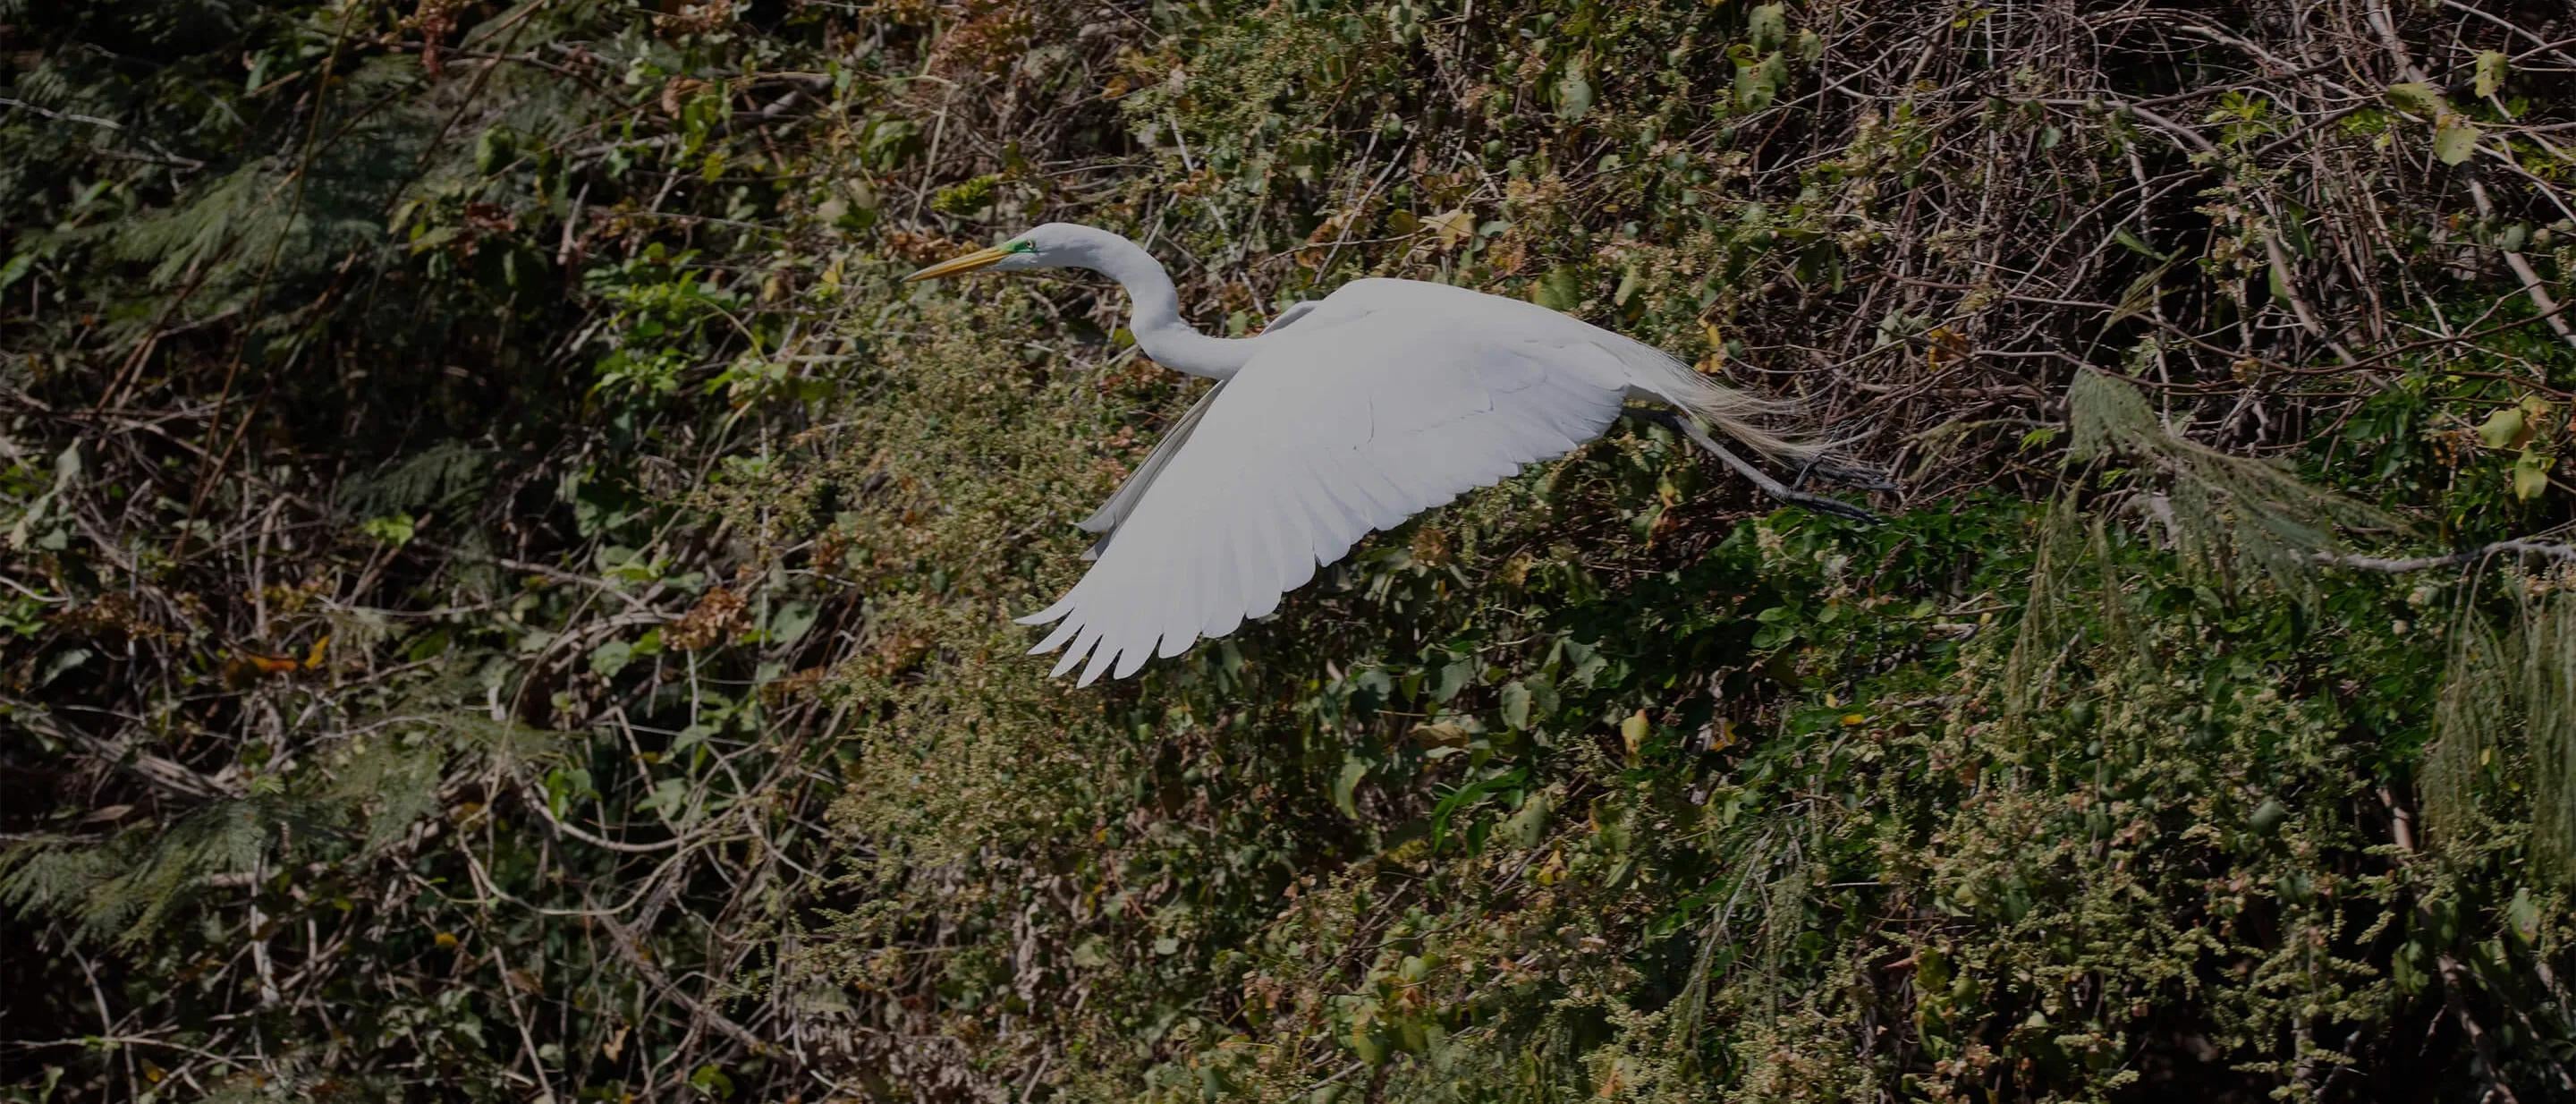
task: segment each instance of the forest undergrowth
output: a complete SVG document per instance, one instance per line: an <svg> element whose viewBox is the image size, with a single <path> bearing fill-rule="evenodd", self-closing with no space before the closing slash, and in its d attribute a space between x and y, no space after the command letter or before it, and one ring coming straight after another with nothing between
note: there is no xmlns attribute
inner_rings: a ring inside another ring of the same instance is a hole
<svg viewBox="0 0 2576 1104"><path fill-rule="evenodd" d="M1858 4L1675 0L105 0L0 5L0 1097L69 1100L1657 1101L2576 1100L2576 561L2568 412L2576 406L2576 20L2558 0ZM1407 275L1529 299L1655 343L1730 383L1797 400L1896 480L1873 526L1777 505L1644 421L1370 540L1262 621L1115 684L1054 683L1014 623L1077 578L1087 515L1199 394L1136 352L1116 288L1087 275L902 286L905 272L1050 219L1095 223L1148 243L1203 329L1239 335L1358 276Z"/></svg>

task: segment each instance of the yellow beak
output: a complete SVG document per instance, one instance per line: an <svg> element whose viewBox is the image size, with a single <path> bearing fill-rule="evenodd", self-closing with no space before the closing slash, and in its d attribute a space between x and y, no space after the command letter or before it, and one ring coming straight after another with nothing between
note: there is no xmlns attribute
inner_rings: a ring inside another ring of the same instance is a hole
<svg viewBox="0 0 2576 1104"><path fill-rule="evenodd" d="M1012 255L1011 251L1001 247L991 247L956 257L921 269L904 278L904 282L910 282L943 278L987 268Z"/></svg>

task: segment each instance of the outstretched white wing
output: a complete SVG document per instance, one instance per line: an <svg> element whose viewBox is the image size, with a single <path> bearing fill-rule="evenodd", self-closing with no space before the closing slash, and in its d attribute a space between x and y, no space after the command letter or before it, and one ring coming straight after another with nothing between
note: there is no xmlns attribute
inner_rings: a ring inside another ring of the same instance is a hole
<svg viewBox="0 0 2576 1104"><path fill-rule="evenodd" d="M1611 334L1528 304L1392 281L1363 281L1340 291L1294 329L1270 338L1239 374L1226 382L1172 459L1143 489L1092 568L1062 600L1023 623L1062 622L1033 652L1067 647L1056 674L1082 663L1085 686L1109 670L1124 678L1153 655L1175 656L1201 636L1220 636L1275 609L1281 596L1344 555L1358 538L1595 438L1616 418L1634 377Z"/></svg>
<svg viewBox="0 0 2576 1104"><path fill-rule="evenodd" d="M1174 423L1138 467L1095 512L1076 525L1078 529L1102 536L1082 557L1087 560L1094 559L1109 545L1111 534L1134 510L1144 493L1181 450L1223 390L1227 381L1220 381L1203 395Z"/></svg>
<svg viewBox="0 0 2576 1104"><path fill-rule="evenodd" d="M1095 560L1110 542L1111 533L1132 513L1143 493L1180 450L1223 389L1226 381L1221 381L1198 399L1169 429L1147 457L1102 506L1076 526L1082 530L1102 536L1081 558ZM1318 300L1296 303L1272 320L1264 332L1272 335L1322 306Z"/></svg>

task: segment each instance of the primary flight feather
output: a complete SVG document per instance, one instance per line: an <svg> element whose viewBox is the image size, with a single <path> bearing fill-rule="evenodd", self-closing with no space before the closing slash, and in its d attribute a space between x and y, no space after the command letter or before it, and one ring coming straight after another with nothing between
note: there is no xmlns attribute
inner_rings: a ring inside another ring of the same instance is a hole
<svg viewBox="0 0 2576 1104"><path fill-rule="evenodd" d="M1118 280L1134 302L1130 329L1145 353L1166 368L1219 381L1083 528L1100 535L1091 569L1060 601L1021 622L1056 626L1032 651L1064 650L1054 674L1081 668L1080 684L1132 674L1153 656L1176 656L1201 637L1220 637L1276 608L1282 596L1343 556L1359 538L1597 438L1633 398L1666 403L1777 460L1813 460L1822 446L1762 428L1789 408L1716 384L1662 351L1538 305L1429 282L1364 278L1285 313L1258 337L1225 340L1198 333L1181 319L1174 283L1146 250L1116 233L1052 222L997 246L922 269L907 279L931 279L979 270L1088 269ZM1776 496L1866 517L1839 502L1791 491L1738 459L1688 421L1677 426Z"/></svg>

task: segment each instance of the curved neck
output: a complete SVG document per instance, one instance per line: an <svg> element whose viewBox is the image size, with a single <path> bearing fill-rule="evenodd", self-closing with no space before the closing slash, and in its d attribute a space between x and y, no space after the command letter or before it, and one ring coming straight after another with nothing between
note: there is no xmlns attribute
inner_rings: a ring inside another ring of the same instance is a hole
<svg viewBox="0 0 2576 1104"><path fill-rule="evenodd" d="M1233 376L1252 355L1252 339L1225 339L1198 333L1182 317L1176 288L1163 266L1137 244L1117 235L1101 232L1097 242L1076 264L1116 279L1128 293L1132 306L1129 328L1139 346L1156 363L1181 373L1222 380Z"/></svg>

